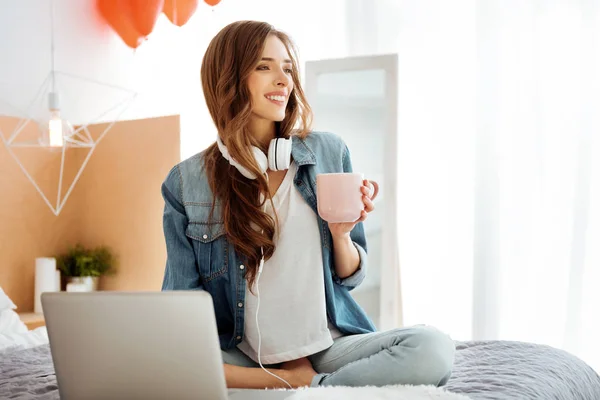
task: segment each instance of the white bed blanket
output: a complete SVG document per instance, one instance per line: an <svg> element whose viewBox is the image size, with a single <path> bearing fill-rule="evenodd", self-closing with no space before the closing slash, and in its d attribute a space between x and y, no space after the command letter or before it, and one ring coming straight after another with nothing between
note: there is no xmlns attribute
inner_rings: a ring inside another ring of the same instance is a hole
<svg viewBox="0 0 600 400"><path fill-rule="evenodd" d="M394 386L376 387L328 387L310 388L303 390L297 392L285 400L361 400L365 399L374 400L461 400L469 400L469 397L459 394L448 392L441 388L422 385L418 386L402 385L392 385Z"/></svg>

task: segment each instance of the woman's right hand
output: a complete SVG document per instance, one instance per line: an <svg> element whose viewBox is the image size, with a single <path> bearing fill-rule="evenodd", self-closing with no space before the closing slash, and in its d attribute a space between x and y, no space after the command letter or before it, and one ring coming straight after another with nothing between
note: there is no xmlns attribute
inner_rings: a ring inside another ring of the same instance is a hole
<svg viewBox="0 0 600 400"><path fill-rule="evenodd" d="M287 374L289 379L285 379L295 388L297 388L311 385L312 380L317 373L312 366L311 362L305 357L300 359L289 361L282 364L280 368L289 372Z"/></svg>

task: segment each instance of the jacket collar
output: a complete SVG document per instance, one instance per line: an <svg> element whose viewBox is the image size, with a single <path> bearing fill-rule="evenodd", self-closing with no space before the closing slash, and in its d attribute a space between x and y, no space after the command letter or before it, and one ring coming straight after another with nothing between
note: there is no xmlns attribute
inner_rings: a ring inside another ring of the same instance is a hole
<svg viewBox="0 0 600 400"><path fill-rule="evenodd" d="M295 135L292 135L292 156L298 166L305 165L316 165L316 157L314 153L306 141Z"/></svg>

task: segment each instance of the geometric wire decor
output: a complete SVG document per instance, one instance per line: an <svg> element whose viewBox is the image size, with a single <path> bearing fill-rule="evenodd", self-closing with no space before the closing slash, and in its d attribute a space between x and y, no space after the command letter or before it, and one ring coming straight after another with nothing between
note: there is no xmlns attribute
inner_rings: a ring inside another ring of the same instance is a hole
<svg viewBox="0 0 600 400"><path fill-rule="evenodd" d="M54 214L58 216L70 195L95 149L122 114L135 99L137 95L135 91L109 84L102 83L95 80L57 71L52 71L42 84L37 95L26 110L20 110L6 101L0 100L14 110L19 120L11 132L3 132L0 127L0 137L8 152L17 163L22 171ZM105 109L84 124L73 126L64 118L62 122L65 126L62 147L51 147L48 141L49 134L48 129L48 119L44 113L32 113L35 105L43 102L48 96L52 89L51 81L55 78L51 75L67 77L74 80L83 81L115 90L122 91L125 95L119 102ZM61 158L56 201L51 201L41 188L32 175L27 169L15 151L19 148L38 148L42 151L61 151ZM67 190L63 192L63 181L65 169L65 158L67 149L76 149L79 148L88 148L89 150L75 177ZM88 128L91 124L102 122L109 113L112 113L110 122L94 140ZM37 132L34 140L19 140L19 136L26 136L24 130L34 128Z"/></svg>

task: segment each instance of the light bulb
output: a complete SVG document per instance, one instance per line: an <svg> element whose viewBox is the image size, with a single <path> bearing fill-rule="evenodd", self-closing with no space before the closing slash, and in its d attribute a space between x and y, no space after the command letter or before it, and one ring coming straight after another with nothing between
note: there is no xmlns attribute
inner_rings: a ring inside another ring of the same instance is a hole
<svg viewBox="0 0 600 400"><path fill-rule="evenodd" d="M50 117L48 126L49 138L49 143L50 147L63 147L63 122L60 116L60 110L50 110Z"/></svg>

